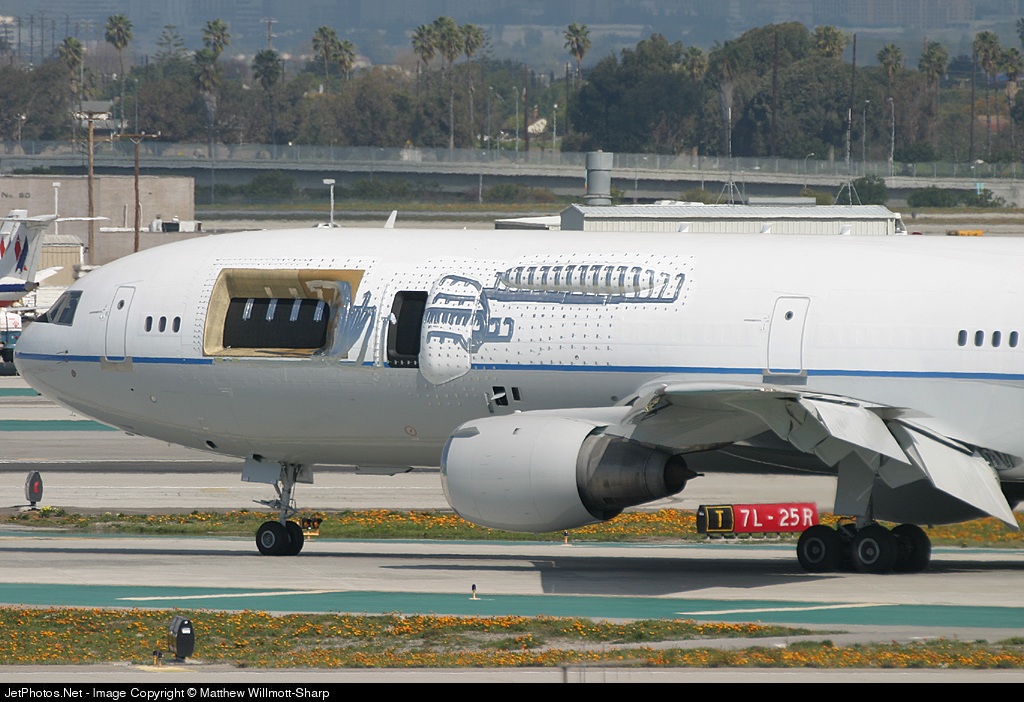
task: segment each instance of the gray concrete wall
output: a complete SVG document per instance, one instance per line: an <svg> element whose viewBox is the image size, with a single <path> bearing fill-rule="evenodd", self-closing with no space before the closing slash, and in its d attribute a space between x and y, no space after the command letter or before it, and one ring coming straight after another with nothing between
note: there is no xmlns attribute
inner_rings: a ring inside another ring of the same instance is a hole
<svg viewBox="0 0 1024 702"><path fill-rule="evenodd" d="M56 206L58 215L72 217L88 217L88 177L65 175L12 175L0 177L0 214L6 215L11 209L26 209L30 215L53 214ZM135 193L134 176L95 175L93 183L94 215L107 218L93 223L94 252L92 262L100 265L134 250L134 219ZM186 176L163 176L139 175L139 199L141 207L140 229L145 230L156 216L161 215L168 220L176 216L183 221L195 219L194 178ZM89 241L89 222L61 222L54 225L58 233L76 236L86 247ZM179 238L188 238L188 235L150 234L146 232L140 239L140 249ZM100 232L103 227L132 228L127 232Z"/></svg>

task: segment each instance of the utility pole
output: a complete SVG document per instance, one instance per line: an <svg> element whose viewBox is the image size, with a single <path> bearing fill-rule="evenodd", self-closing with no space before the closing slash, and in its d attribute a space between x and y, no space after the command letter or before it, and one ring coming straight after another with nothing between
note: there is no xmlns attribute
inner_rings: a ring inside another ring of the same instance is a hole
<svg viewBox="0 0 1024 702"><path fill-rule="evenodd" d="M131 140L134 146L134 179L135 201L134 224L134 244L133 251L138 253L140 244L140 227L141 211L139 177L139 149L141 141L146 138L156 138L160 134L135 133L137 134L122 134L118 137Z"/></svg>
<svg viewBox="0 0 1024 702"><path fill-rule="evenodd" d="M76 114L76 118L87 122L88 128L88 140L87 144L88 152L88 213L89 219L88 252L87 263L92 266L94 260L94 223L95 219L94 204L94 122L109 119L111 113L95 111L83 111Z"/></svg>

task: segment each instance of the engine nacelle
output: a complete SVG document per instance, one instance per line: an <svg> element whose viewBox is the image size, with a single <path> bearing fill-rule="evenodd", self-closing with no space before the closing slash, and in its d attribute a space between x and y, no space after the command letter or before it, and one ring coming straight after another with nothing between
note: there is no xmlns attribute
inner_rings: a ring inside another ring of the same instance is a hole
<svg viewBox="0 0 1024 702"><path fill-rule="evenodd" d="M591 422L546 414L518 414L470 421L454 432L447 442L442 457L441 473L446 499L459 516L475 524L508 531L537 532L565 530L612 519L625 508L679 493L694 474L680 457L618 437L603 434L603 427Z"/></svg>

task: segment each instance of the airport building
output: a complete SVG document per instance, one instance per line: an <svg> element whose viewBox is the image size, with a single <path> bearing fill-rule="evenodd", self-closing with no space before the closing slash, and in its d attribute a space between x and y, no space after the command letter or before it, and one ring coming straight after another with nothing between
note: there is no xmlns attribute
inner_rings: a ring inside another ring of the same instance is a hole
<svg viewBox="0 0 1024 702"><path fill-rule="evenodd" d="M559 214L560 229L578 231L616 231L706 233L720 232L758 234L902 235L907 233L900 214L878 205L848 205L795 206L712 204L670 202L665 203L626 205L571 205Z"/></svg>
<svg viewBox="0 0 1024 702"><path fill-rule="evenodd" d="M135 197L134 176L94 175L92 184L93 216L104 218L96 221L65 221L55 223L47 233L40 267L65 266L65 270L49 281L47 285L69 285L75 273L65 265L77 259L78 264L102 265L134 251ZM201 225L195 222L194 178L180 176L145 176L139 175L140 231L140 250L170 241L166 234L201 230ZM56 214L62 217L88 218L89 214L89 176L51 175L13 175L0 177L0 214L5 215L13 209L27 210L29 216ZM155 220L163 222L159 232L150 231ZM89 255L90 227L95 250Z"/></svg>

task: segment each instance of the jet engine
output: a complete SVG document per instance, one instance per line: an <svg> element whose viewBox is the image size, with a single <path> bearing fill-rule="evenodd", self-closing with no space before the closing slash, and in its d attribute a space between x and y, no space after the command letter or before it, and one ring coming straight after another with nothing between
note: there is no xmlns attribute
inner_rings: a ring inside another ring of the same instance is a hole
<svg viewBox="0 0 1024 702"><path fill-rule="evenodd" d="M695 474L687 468L682 457L604 432L604 427L591 422L550 414L536 413L483 418L466 423L453 433L444 447L441 465L442 484L449 504L459 516L478 525L510 531L537 532L565 530L612 519L625 508L678 493Z"/></svg>

